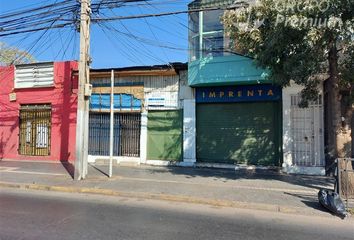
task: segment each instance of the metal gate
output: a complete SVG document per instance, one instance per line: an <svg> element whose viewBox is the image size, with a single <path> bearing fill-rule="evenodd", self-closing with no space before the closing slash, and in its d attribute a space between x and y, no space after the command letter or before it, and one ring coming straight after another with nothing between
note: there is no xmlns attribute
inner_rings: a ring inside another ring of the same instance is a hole
<svg viewBox="0 0 354 240"><path fill-rule="evenodd" d="M141 113L114 113L114 135L113 152L114 156L140 157L140 140L141 118ZM94 112L90 112L89 123L89 149L88 151L89 155L102 156L108 156L109 154L110 124L110 113L104 113L100 112L98 113Z"/></svg>
<svg viewBox="0 0 354 240"><path fill-rule="evenodd" d="M51 105L22 105L20 109L20 119L19 150L19 154L23 155L36 156L43 156L50 155L51 124Z"/></svg>
<svg viewBox="0 0 354 240"><path fill-rule="evenodd" d="M292 157L295 165L300 166L317 167L324 166L323 130L322 113L322 101L321 97L315 102L310 103L308 108L300 108L299 103L301 100L300 95L291 95L291 129L293 138L292 149Z"/></svg>

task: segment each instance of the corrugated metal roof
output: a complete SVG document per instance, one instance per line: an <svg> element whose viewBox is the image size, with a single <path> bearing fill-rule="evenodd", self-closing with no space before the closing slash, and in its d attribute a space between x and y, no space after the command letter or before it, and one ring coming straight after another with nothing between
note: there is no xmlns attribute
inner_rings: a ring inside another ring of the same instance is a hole
<svg viewBox="0 0 354 240"><path fill-rule="evenodd" d="M240 1L230 0L195 0L188 5L189 9L209 8L214 7L218 7L229 6L233 4L234 2L238 2Z"/></svg>
<svg viewBox="0 0 354 240"><path fill-rule="evenodd" d="M169 64L164 65L160 65L144 66L136 66L117 68L111 68L95 69L91 69L90 72L109 72L112 70L119 72L120 71L142 71L161 70L166 70L173 69L177 71L177 72L181 70L186 70L188 67L188 63L174 62Z"/></svg>

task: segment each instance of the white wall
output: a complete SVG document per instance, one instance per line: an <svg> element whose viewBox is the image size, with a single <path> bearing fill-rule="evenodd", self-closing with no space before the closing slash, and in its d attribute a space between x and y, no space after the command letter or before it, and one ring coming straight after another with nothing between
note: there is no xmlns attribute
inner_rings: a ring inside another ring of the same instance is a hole
<svg viewBox="0 0 354 240"><path fill-rule="evenodd" d="M195 100L193 99L187 99L189 100L184 100L184 106L183 111L184 115L183 124L183 154L184 160L182 161L186 164L188 164L193 165L196 161L196 107Z"/></svg>
<svg viewBox="0 0 354 240"><path fill-rule="evenodd" d="M147 155L147 120L148 122L147 116L147 112L145 111L144 110L141 114L141 126L140 143L140 163L146 163Z"/></svg>

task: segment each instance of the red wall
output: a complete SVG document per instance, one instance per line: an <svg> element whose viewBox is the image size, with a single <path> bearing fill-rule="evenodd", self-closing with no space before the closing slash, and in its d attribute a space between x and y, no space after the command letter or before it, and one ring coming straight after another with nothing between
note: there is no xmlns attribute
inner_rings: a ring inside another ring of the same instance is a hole
<svg viewBox="0 0 354 240"><path fill-rule="evenodd" d="M77 62L56 62L54 65L54 80L55 86L47 88L38 88L14 89L14 67L0 67L0 159L25 160L74 161L75 157L76 127L77 95L77 77L73 76L72 71L77 69ZM50 156L29 156L19 155L18 151L19 145L19 109L21 104L45 104L51 103L52 109L51 144ZM16 93L16 101L10 103L9 94L12 92Z"/></svg>

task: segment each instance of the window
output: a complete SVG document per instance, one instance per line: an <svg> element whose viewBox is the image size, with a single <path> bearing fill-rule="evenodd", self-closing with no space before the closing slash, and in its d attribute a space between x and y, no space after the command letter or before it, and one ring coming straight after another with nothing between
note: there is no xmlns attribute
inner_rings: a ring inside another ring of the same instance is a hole
<svg viewBox="0 0 354 240"><path fill-rule="evenodd" d="M15 88L22 88L45 87L49 87L54 85L54 70L53 63L39 63L37 64L32 64L18 65L14 68L16 68L15 73Z"/></svg>
<svg viewBox="0 0 354 240"><path fill-rule="evenodd" d="M213 10L215 11L196 12L189 14L189 28L190 30L189 35L190 57L190 61L198 60L200 57L219 56L225 55L225 48L227 44L227 40L224 35L223 25L220 18L223 14L223 10Z"/></svg>
<svg viewBox="0 0 354 240"><path fill-rule="evenodd" d="M20 109L20 130L19 153L22 155L37 156L41 156L50 155L50 148L51 126L51 105L22 105Z"/></svg>
<svg viewBox="0 0 354 240"><path fill-rule="evenodd" d="M209 11L201 12L203 17L203 34L208 33L214 32L219 31L217 32L223 31L223 24L221 23L221 19L220 19L223 14L223 10L217 10L213 11Z"/></svg>
<svg viewBox="0 0 354 240"><path fill-rule="evenodd" d="M203 57L214 56L223 56L224 46L224 39L222 31L221 33L203 34L202 46L203 52L202 50L202 55Z"/></svg>
<svg viewBox="0 0 354 240"><path fill-rule="evenodd" d="M193 12L189 14L189 37L190 55L190 59L193 60L199 59L200 48L199 31L199 19L200 13L198 12Z"/></svg>

